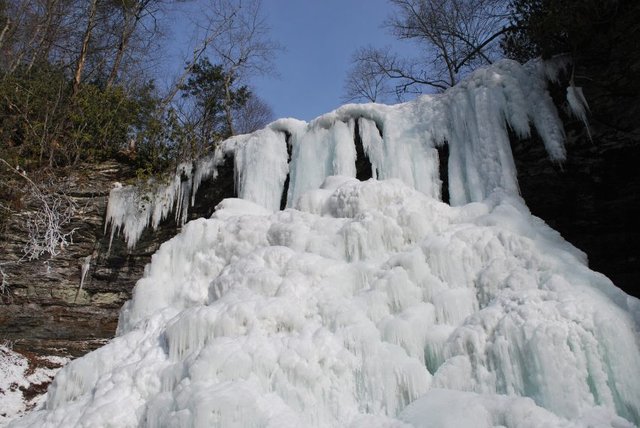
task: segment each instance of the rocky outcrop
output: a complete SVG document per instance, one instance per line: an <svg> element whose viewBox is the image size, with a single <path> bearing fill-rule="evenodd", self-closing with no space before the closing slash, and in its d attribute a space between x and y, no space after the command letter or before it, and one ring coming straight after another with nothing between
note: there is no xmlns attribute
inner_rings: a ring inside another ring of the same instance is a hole
<svg viewBox="0 0 640 428"><path fill-rule="evenodd" d="M84 165L59 176L67 195L75 201L77 209L66 230L74 230L72 237L73 243L67 246L54 257L41 257L36 260L25 259L23 249L29 234L24 217L20 214L12 216L0 242L0 263L6 276L7 288L2 296L0 311L0 339L9 340L16 351L27 351L45 355L66 355L79 356L99 346L114 335L117 325L119 309L130 297L132 288L143 273L145 266L159 246L177 233L178 227L172 219L166 220L156 231L146 230L135 248L129 251L121 236L115 236L109 248L109 235L104 232L104 219L108 195L115 182L132 177L133 173L127 166L114 162L95 165ZM224 198L234 196L233 163L230 159L220 168L220 179L204 181L200 187L194 205L189 211L189 218L211 215L216 204ZM26 197L24 212L35 207L36 201ZM82 282L83 265L88 262L86 276Z"/></svg>
<svg viewBox="0 0 640 428"><path fill-rule="evenodd" d="M572 74L576 86L581 86L591 109L588 115L590 137L582 123L561 110L567 134L567 160L561 164L554 164L548 160L540 143L534 139L513 143L513 147L521 192L532 212L562 234L564 238L588 254L590 268L604 274L629 294L640 297L640 175L639 171L640 157L640 52L635 45L640 24L630 13L627 18L601 31L574 59L575 69L568 71L564 85L568 84ZM556 104L562 106L565 102L565 86L554 87ZM633 14L640 17L640 9L636 4Z"/></svg>
<svg viewBox="0 0 640 428"><path fill-rule="evenodd" d="M570 135L568 146L568 160L561 164L554 164L544 157L539 145L528 141L515 144L514 150L521 191L532 213L542 218L552 227L561 233L564 238L588 254L590 268L606 275L618 286L630 294L640 298L640 228L637 223L640 218L640 176L637 165L640 160L640 138L630 139L632 133L620 133L609 130L592 121L593 142L578 135Z"/></svg>

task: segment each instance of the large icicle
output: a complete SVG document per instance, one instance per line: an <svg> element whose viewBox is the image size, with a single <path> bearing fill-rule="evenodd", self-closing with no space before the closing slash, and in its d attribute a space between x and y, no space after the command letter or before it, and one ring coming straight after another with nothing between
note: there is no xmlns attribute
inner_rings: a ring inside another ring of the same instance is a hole
<svg viewBox="0 0 640 428"><path fill-rule="evenodd" d="M360 117L359 122L359 131L364 151L371 163L372 169L372 176L374 179L378 179L378 170L380 170L385 158L384 149L384 144L380 130L374 121Z"/></svg>
<svg viewBox="0 0 640 428"><path fill-rule="evenodd" d="M589 107L581 87L577 87L572 84L567 88L567 100L570 109L573 115L577 118L581 120L584 125L588 135L591 140L591 135L588 122L587 115L588 110L589 112Z"/></svg>
<svg viewBox="0 0 640 428"><path fill-rule="evenodd" d="M356 155L354 143L354 126L351 120L346 123L337 119L327 127L320 119L315 123L311 123L303 133L297 132L292 134L292 153L289 191L287 197L288 205L292 205L300 195L307 191L319 188L326 177L333 175L345 175L355 177L355 159Z"/></svg>
<svg viewBox="0 0 640 428"><path fill-rule="evenodd" d="M135 246L145 228L151 226L154 230L173 211L177 223L182 224L186 221L192 186L192 164L186 163L179 166L177 171L173 178L166 184L151 182L147 184L150 190L142 191L137 187L119 185L110 192L107 208L105 223L105 231L111 226L111 241L116 233L121 229L130 250Z"/></svg>
<svg viewBox="0 0 640 428"><path fill-rule="evenodd" d="M287 150L284 132L276 132L268 128L250 135L243 143L238 145L234 151L236 184L237 192L239 197L259 204L271 210L275 211L279 209L284 184L288 171Z"/></svg>

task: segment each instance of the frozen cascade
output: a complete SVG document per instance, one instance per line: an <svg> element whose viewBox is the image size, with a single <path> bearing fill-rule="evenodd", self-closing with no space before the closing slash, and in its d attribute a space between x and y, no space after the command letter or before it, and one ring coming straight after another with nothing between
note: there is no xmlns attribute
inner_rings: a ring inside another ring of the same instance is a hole
<svg viewBox="0 0 640 428"><path fill-rule="evenodd" d="M267 128L250 135L234 151L236 186L238 197L253 201L272 210L278 210L280 206L282 190L288 172L286 142L284 133ZM263 184L259 187L251 184L259 182Z"/></svg>
<svg viewBox="0 0 640 428"><path fill-rule="evenodd" d="M133 247L146 227L154 228L173 211L178 224L184 224L188 208L202 180L216 175L216 168L228 154L235 156L237 195L273 210L279 209L285 180L288 172L290 179L287 195L287 207L292 207L301 195L320 186L328 176L339 175L355 177L355 122L358 121L361 138L377 179L397 178L423 193L438 199L442 196L437 147L445 143L449 145L449 192L452 205L481 201L498 188L517 194L518 188L514 163L509 143L507 127L523 138L531 133L530 122L541 136L551 160L565 159L564 132L553 103L546 90L546 82L558 72L558 67L534 61L525 65L506 60L475 72L469 78L439 96L421 96L418 100L392 106L373 104L345 105L308 123L293 119L281 119L252 134L234 137L219 144L213 155L179 167L174 179L167 184L143 186L154 191L141 191L134 187L121 187L113 190L109 199L107 222L113 234L122 230L129 247ZM291 146L292 161L288 162L287 143Z"/></svg>
<svg viewBox="0 0 640 428"><path fill-rule="evenodd" d="M494 427L630 427L640 424L640 302L617 289L606 277L588 269L585 255L530 213L517 193L513 161L505 135L507 125L524 136L533 122L553 159L563 158L562 130L544 87L542 67L503 62L477 72L459 86L442 95L396 106L348 105L308 123L284 118L260 132L226 141L204 167L212 174L223 153L234 153L238 194L244 198L221 201L212 218L189 221L178 235L161 246L121 312L117 337L100 349L72 362L59 372L50 389L46 408L16 420L12 426L161 427ZM449 143L453 207L440 202L437 145ZM163 202L131 220L123 208L113 208L112 222L131 236L143 221L151 222L169 205ZM356 122L376 179L361 182L355 179L353 142ZM197 183L198 165L184 169L179 187L174 184L183 211ZM278 210L286 173L290 178L288 210ZM287 165L287 144L291 145L291 163Z"/></svg>

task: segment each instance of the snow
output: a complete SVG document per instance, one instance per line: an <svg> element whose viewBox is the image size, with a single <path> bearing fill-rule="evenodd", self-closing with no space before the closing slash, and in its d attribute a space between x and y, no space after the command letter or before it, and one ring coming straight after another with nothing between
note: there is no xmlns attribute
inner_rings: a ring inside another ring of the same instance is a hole
<svg viewBox="0 0 640 428"><path fill-rule="evenodd" d="M293 119L278 120L262 131L223 142L207 168L212 169L225 152L234 154L238 192L242 199L225 199L210 218L187 222L178 235L160 247L121 312L117 337L101 348L67 365L56 377L48 393L46 407L17 420L11 427L119 426L224 427L492 427L631 427L640 423L640 302L617 289L606 277L587 268L586 256L530 212L520 197L506 129L528 136L531 122L544 141L551 159L563 160L562 127L543 85L551 69L534 63L524 67L508 61L478 71L460 85L443 94L395 106L346 105L307 124ZM154 194L142 211L125 211L122 198L110 205L112 224L133 239L139 228L170 212L171 199L183 211L197 179L186 169L179 184L169 184L172 190ZM360 183L354 176L356 124L377 178ZM449 178L452 205L441 202L437 147L445 142L450 147ZM287 172L290 179L286 210L278 210Z"/></svg>
<svg viewBox="0 0 640 428"><path fill-rule="evenodd" d="M30 361L24 356L14 351L6 343L0 345L0 427L5 427L12 420L20 416L30 408L41 408L44 404L45 396L38 396L27 402L23 394L23 390L31 386L50 382L55 374L60 369L56 368L38 367L30 367ZM49 356L40 358L48 362L47 366L59 367L69 362L68 358Z"/></svg>
<svg viewBox="0 0 640 428"><path fill-rule="evenodd" d="M551 427L572 427L577 428L589 426L608 426L610 422L617 427L628 427L633 426L629 422L612 414L605 409L597 409L595 413L575 421L570 421L561 418L535 405L534 401L529 398L486 394L482 395L470 392L461 392L434 388L423 397L413 403L404 410L400 416L401 419L416 428L458 428L462 427L487 428L499 426L526 428Z"/></svg>

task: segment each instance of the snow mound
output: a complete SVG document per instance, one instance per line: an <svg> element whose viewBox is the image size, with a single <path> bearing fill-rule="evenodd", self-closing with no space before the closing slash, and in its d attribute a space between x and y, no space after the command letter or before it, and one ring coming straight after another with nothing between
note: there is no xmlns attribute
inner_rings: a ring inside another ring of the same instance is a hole
<svg viewBox="0 0 640 428"><path fill-rule="evenodd" d="M49 392L45 409L27 415L11 426L164 427L390 427L469 426L630 427L640 422L640 362L637 301L623 294L605 277L586 268L584 255L529 212L520 198L506 191L491 193L485 200L453 208L396 180L360 182L350 177L330 177L318 189L301 194L294 209L272 212L247 200L226 200L211 218L192 221L176 237L162 245L122 311L118 337L103 347L71 363L59 372Z"/></svg>

